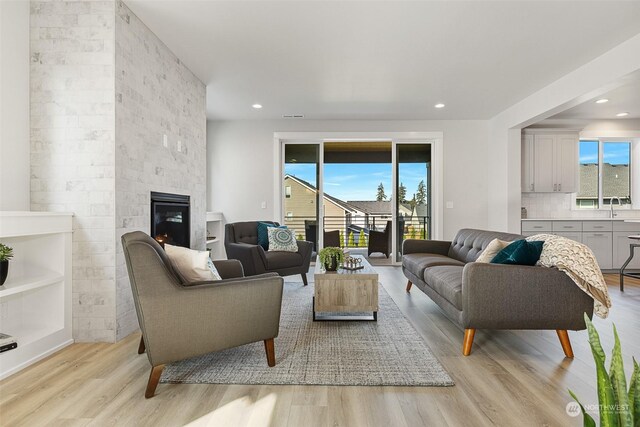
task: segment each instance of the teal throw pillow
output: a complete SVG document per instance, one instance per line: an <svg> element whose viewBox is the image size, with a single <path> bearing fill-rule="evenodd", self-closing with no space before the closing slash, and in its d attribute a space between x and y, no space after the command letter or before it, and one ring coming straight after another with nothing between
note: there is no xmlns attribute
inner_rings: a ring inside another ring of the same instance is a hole
<svg viewBox="0 0 640 427"><path fill-rule="evenodd" d="M277 227L272 223L258 222L257 231L257 239L258 243L265 251L269 249L269 244L268 227ZM288 227L283 225L276 228L286 229Z"/></svg>
<svg viewBox="0 0 640 427"><path fill-rule="evenodd" d="M533 241L529 242L525 240L516 240L498 253L491 261L491 263L500 264L523 265L534 266L540 258L544 243L543 241Z"/></svg>

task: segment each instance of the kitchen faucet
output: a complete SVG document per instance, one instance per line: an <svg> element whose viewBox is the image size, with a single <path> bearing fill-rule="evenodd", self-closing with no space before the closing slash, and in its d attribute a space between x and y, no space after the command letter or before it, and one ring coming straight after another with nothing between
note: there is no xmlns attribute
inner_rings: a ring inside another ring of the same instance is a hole
<svg viewBox="0 0 640 427"><path fill-rule="evenodd" d="M620 197L615 196L610 198L610 218L614 219L613 218L618 215L614 213L613 202L614 198L615 199L618 201L618 205L621 206L622 206L622 201Z"/></svg>

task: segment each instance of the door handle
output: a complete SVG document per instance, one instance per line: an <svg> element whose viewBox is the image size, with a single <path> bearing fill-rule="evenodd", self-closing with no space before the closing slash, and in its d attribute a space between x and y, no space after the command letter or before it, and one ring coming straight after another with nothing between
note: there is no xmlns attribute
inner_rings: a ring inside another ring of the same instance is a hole
<svg viewBox="0 0 640 427"><path fill-rule="evenodd" d="M533 192L534 188L534 184L532 182L530 185L530 188Z"/></svg>
<svg viewBox="0 0 640 427"><path fill-rule="evenodd" d="M558 184L558 191L561 191L561 184L562 183Z"/></svg>

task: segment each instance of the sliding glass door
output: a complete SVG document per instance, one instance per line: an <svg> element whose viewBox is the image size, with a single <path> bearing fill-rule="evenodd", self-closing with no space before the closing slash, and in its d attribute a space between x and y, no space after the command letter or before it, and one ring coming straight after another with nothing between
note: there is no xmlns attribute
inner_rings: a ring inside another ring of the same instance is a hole
<svg viewBox="0 0 640 427"><path fill-rule="evenodd" d="M284 153L283 202L283 216L282 223L294 231L298 240L306 240L314 243L314 252L318 247L318 236L319 202L320 194L318 190L319 176L319 144L299 144L287 143L284 147Z"/></svg>
<svg viewBox="0 0 640 427"><path fill-rule="evenodd" d="M405 239L431 239L431 144L396 144L396 213L397 225L396 229L397 239L397 254L396 259L400 260L402 256L402 244Z"/></svg>
<svg viewBox="0 0 640 427"><path fill-rule="evenodd" d="M374 265L386 265L400 261L402 256L402 244L405 239L432 239L432 185L431 172L432 144L428 142L360 141L332 141L308 143L285 142L282 147L283 165L282 188L282 223L295 231L297 238L314 242L314 252L324 246L339 246L353 254L363 255Z"/></svg>

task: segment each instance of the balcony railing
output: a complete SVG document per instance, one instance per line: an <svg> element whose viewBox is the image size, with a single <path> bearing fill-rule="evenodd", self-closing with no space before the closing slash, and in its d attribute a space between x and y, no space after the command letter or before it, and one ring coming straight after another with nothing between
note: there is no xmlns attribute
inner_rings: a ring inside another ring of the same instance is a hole
<svg viewBox="0 0 640 427"><path fill-rule="evenodd" d="M385 232L388 223L391 227L392 216L388 215L346 215L344 216L325 216L322 229L325 233L325 244L339 242L341 247L348 248L367 247L370 230ZM398 216L398 248L399 250L404 239L430 239L430 218L426 216ZM318 234L317 221L315 217L295 216L287 216L284 221L284 225L293 230L299 240L307 240L315 243L314 249L317 250Z"/></svg>

